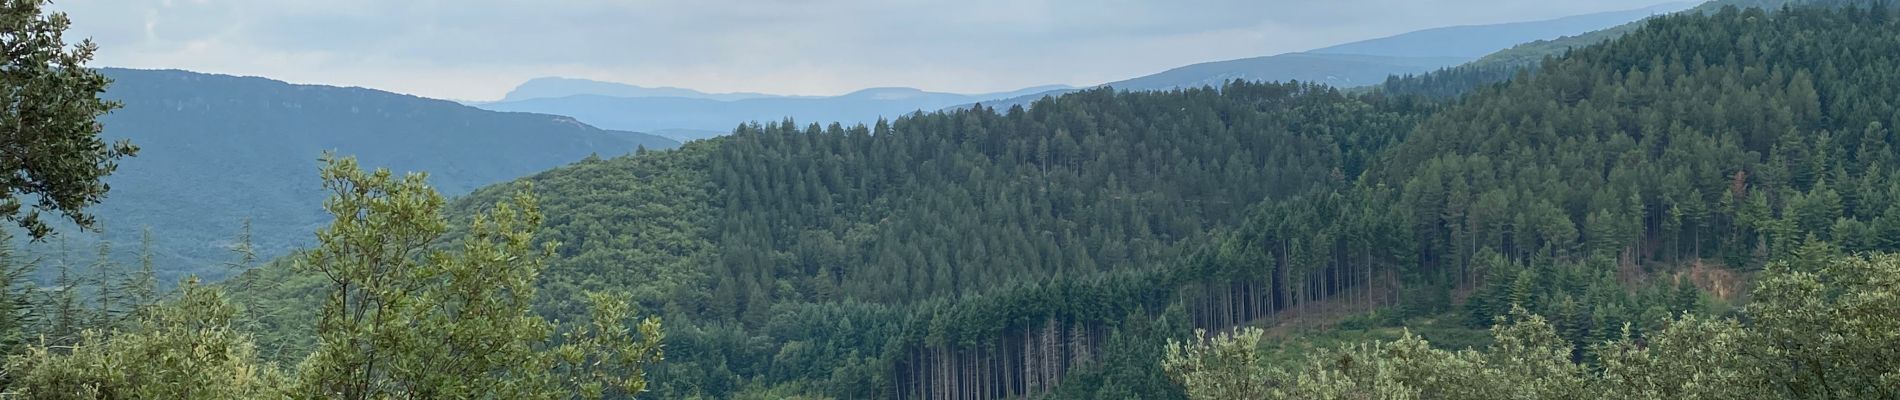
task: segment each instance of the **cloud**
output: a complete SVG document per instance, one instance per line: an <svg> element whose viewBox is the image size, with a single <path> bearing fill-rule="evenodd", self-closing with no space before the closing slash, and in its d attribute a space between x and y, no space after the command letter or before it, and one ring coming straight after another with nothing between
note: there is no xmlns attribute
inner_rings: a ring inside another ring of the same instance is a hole
<svg viewBox="0 0 1900 400"><path fill-rule="evenodd" d="M184 69L263 76L302 82L366 86L436 97L481 99L497 97L521 80L542 75L562 75L717 91L757 91L802 94L834 94L871 86L910 86L944 91L982 92L1053 83L1084 85L1122 79L1190 63L1275 54L1441 26L1533 20L1646 6L1663 0L1553 2L1546 0L956 0L402 0L63 0L54 6L75 18L74 34L93 37L102 46L98 65Z"/></svg>

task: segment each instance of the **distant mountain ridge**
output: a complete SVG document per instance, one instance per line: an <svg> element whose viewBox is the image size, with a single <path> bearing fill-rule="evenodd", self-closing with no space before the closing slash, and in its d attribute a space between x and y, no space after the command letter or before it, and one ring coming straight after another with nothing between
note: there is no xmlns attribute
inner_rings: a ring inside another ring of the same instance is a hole
<svg viewBox="0 0 1900 400"><path fill-rule="evenodd" d="M1758 8L1772 13L1785 7L1806 5L1837 6L1859 4L1854 0L1711 0L1686 8L1584 33L1521 43L1458 66L1415 76L1419 79L1395 79L1388 82L1380 89L1389 93L1401 93L1443 98L1462 95L1477 87L1514 79L1522 70L1537 68L1544 60L1562 56L1572 49L1608 42L1640 29L1651 22L1651 17L1692 13L1707 15L1729 7L1741 9ZM1665 11L1676 7L1670 7L1657 11Z"/></svg>
<svg viewBox="0 0 1900 400"><path fill-rule="evenodd" d="M775 122L790 118L800 121L817 121L851 123L871 123L880 118L891 118L919 111L932 111L955 105L996 98L1014 97L1070 88L1062 85L1040 86L1005 92L974 94L941 93L902 87L869 88L835 96L792 96L741 94L712 95L686 89L664 88L643 88L638 86L561 78L542 78L528 81L507 96L520 99L475 105L489 110L543 113L572 116L580 121L605 128L646 132L661 132L677 140L693 140L725 134L740 124L752 122ZM564 92L546 89L553 82L597 82L570 87ZM529 97L537 93L561 93L567 95L552 97Z"/></svg>
<svg viewBox="0 0 1900 400"><path fill-rule="evenodd" d="M577 161L592 155L613 156L643 148L677 148L678 142L657 136L599 129L564 116L487 111L450 102L368 89L294 84L262 78L207 74L176 70L102 69L114 81L104 97L124 103L124 107L101 118L107 140L128 139L142 148L138 156L121 161L119 171L107 179L112 191L95 210L116 252L124 255L137 248L140 230L149 226L155 240L155 259L167 283L191 273L213 280L228 272L216 266L230 259L227 249L245 219L251 221L254 244L260 258L273 258L311 241L311 233L325 222L317 160L326 150L357 157L367 167L387 167L395 172L428 171L433 185L451 196ZM93 235L67 234L75 254L89 254Z"/></svg>
<svg viewBox="0 0 1900 400"><path fill-rule="evenodd" d="M696 90L672 87L646 87L621 83L562 77L543 77L529 80L519 85L506 94L499 102L506 102L542 98L555 98L579 95L597 95L615 97L670 97L727 101L767 97L786 97L760 93L704 93Z"/></svg>
<svg viewBox="0 0 1900 400"><path fill-rule="evenodd" d="M1622 24L1579 34L1526 42L1486 55L1470 64L1475 67L1503 67L1520 66L1538 62L1547 57L1560 55L1568 49L1597 44L1618 38L1641 27L1642 19ZM1772 11L1787 6L1814 2L1811 0L1713 0L1680 9L1675 12L1693 12L1706 13L1717 11L1724 7L1757 8Z"/></svg>
<svg viewBox="0 0 1900 400"><path fill-rule="evenodd" d="M1650 16L1686 10L1694 7L1699 3L1687 1L1661 4L1638 9L1588 14L1547 20L1481 25L1454 26L1422 30L1388 37L1355 42L1311 50L1305 53L1378 55L1393 57L1457 57L1476 59L1529 41L1572 36L1636 21Z"/></svg>
<svg viewBox="0 0 1900 400"><path fill-rule="evenodd" d="M1231 80L1264 81L1299 81L1325 84L1337 87L1354 87L1371 85L1384 82L1388 76L1427 72L1467 62L1470 58L1446 56L1434 57L1402 57L1356 54L1288 53L1281 55L1204 63L1175 68L1161 73L1110 83L1103 85L1127 90L1162 90L1220 85Z"/></svg>
<svg viewBox="0 0 1900 400"><path fill-rule="evenodd" d="M1342 88L1364 87L1383 83L1391 76L1417 75L1464 64L1527 42L1558 39L1623 25L1655 15L1691 9L1699 3L1675 2L1637 9L1589 14L1537 21L1435 28L1298 52L1267 56L1192 64L1149 75L1097 85L1126 90L1164 90L1220 85L1233 80L1266 81L1297 81L1319 83ZM980 102L985 106L1000 108L1029 104L1044 97L1067 94L1075 90L1053 90L1019 96L1000 97ZM969 103L950 108L967 108Z"/></svg>
<svg viewBox="0 0 1900 400"><path fill-rule="evenodd" d="M528 80L499 101L477 105L491 110L536 112L572 116L581 121L606 128L647 132L665 131L676 140L694 140L726 132L744 122L786 120L864 123L917 111L963 108L975 103L1002 108L1027 104L1046 96L1066 94L1077 89L1065 86L1044 86L1008 92L969 95L931 92L908 88L874 88L837 96L780 96L755 93L712 94L689 89L662 87L655 88L580 79L550 77ZM1637 9L1581 15L1548 20L1436 28L1292 53L1188 65L1153 74L1099 85L1128 90L1159 90L1220 85L1231 80L1314 82L1346 89L1382 84L1391 76L1418 75L1471 62L1522 43L1563 38L1622 25L1655 15L1693 8L1697 3L1675 2Z"/></svg>
<svg viewBox="0 0 1900 400"><path fill-rule="evenodd" d="M1260 81L1297 81L1322 83L1337 87L1358 87L1382 83L1390 76L1422 73L1465 63L1521 43L1578 34L1623 24L1652 16L1692 8L1696 3L1679 2L1623 11L1598 13L1538 21L1437 28L1327 47L1311 51L1189 65L1151 75L1105 84L1119 89L1134 90L1163 90L1187 87L1212 86L1236 79Z"/></svg>

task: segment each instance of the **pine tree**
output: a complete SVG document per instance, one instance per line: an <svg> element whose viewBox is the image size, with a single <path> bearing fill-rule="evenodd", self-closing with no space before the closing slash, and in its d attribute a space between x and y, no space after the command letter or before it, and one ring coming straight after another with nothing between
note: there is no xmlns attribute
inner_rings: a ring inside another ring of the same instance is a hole
<svg viewBox="0 0 1900 400"><path fill-rule="evenodd" d="M4 229L0 229L0 355L9 356L20 353L29 341L28 334L36 322L33 312L34 302L34 286L28 279L36 269L35 263L18 257L13 246L13 235ZM8 378L0 376L0 391L5 389Z"/></svg>
<svg viewBox="0 0 1900 400"><path fill-rule="evenodd" d="M121 291L132 307L131 313L135 316L140 316L147 309L158 304L160 299L157 284L157 278L154 264L153 243L154 239L149 228L142 231L138 257L139 269L123 281Z"/></svg>
<svg viewBox="0 0 1900 400"><path fill-rule="evenodd" d="M51 289L42 291L44 297L39 302L46 320L45 324L38 333L43 342L55 344L69 344L78 339L80 333L85 327L86 316L84 306L79 298L80 284L78 277L73 276L66 250L66 242L62 239L59 244L60 249L56 261L56 276Z"/></svg>
<svg viewBox="0 0 1900 400"><path fill-rule="evenodd" d="M122 275L118 263L112 259L111 248L108 240L98 240L95 261L89 267L92 277L85 282L92 288L92 300L96 306L89 314L90 318L86 325L91 329L109 331L116 327L122 314L123 293L118 290L122 285Z"/></svg>

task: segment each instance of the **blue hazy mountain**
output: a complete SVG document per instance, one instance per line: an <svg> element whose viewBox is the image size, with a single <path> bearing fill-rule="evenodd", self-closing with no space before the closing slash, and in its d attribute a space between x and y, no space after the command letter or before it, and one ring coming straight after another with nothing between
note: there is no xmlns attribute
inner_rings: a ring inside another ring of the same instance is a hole
<svg viewBox="0 0 1900 400"><path fill-rule="evenodd" d="M1623 24L1574 35L1522 43L1507 49L1490 54L1472 63L1480 67L1524 65L1537 62L1547 57L1560 55L1572 48L1592 45L1615 39L1640 27L1639 20ZM1744 9L1749 8L1760 8L1766 10L1777 10L1786 6L1805 3L1809 0L1714 0L1675 10L1705 13L1711 13L1730 6Z"/></svg>
<svg viewBox="0 0 1900 400"><path fill-rule="evenodd" d="M1064 94L1073 89L1063 86L1038 87L1009 92L970 95L932 92L906 88L873 88L840 96L820 97L776 96L751 93L711 94L688 89L640 86L569 78L539 78L525 82L499 101L477 105L491 110L533 112L571 116L580 121L605 128L646 132L668 132L668 137L681 141L716 136L744 122L780 120L866 122L916 111L959 107L978 102L999 107L1028 103L1043 96ZM1215 85L1232 80L1278 81L1298 80L1342 87L1358 87L1383 83L1388 76L1418 74L1466 63L1522 43L1560 38L1624 24L1654 15L1691 8L1695 3L1669 3L1641 9L1583 15L1540 21L1437 28L1293 53L1195 64L1104 85L1129 90L1158 90Z"/></svg>
<svg viewBox="0 0 1900 400"><path fill-rule="evenodd" d="M1264 81L1296 81L1322 83L1338 87L1356 87L1382 83L1390 76L1427 72L1467 62L1474 58L1448 56L1432 57L1401 57L1355 54L1288 53L1271 56L1196 64L1177 68L1155 74L1106 84L1112 87L1129 90L1163 90L1188 87L1217 86L1230 80Z"/></svg>
<svg viewBox="0 0 1900 400"><path fill-rule="evenodd" d="M560 77L544 77L530 80L519 85L504 96L500 101L505 102L542 98L556 98L580 95L596 95L612 97L666 97L715 100L737 100L767 97L781 97L759 93L730 93L712 94L689 89L670 87L648 87L612 82Z"/></svg>
<svg viewBox="0 0 1900 400"><path fill-rule="evenodd" d="M1346 88L1367 86L1385 82L1388 76L1418 74L1467 63L1521 44L1569 37L1623 25L1655 15L1691 9L1697 2L1674 2L1639 9L1589 14L1539 21L1433 28L1386 37L1348 43L1302 52L1193 64L1149 75L1103 84L1123 90L1164 90L1188 87L1217 86L1231 80L1316 82ZM1074 90L1051 90L1018 96L998 97L980 102L986 106L1002 108L1029 104L1040 98L1065 94Z"/></svg>
<svg viewBox="0 0 1900 400"><path fill-rule="evenodd" d="M978 94L961 94L933 92L910 88L871 88L837 96L774 96L728 99L700 96L649 96L656 91L612 91L614 87L626 88L632 85L613 86L609 84L588 86L601 90L558 97L529 98L478 105L489 110L544 113L571 116L580 121L603 128L647 132L663 132L674 139L689 140L719 135L730 131L739 124L756 121L778 121L789 118L799 121L857 123L870 123L879 118L890 118L918 111L930 111L987 99L1014 97L1068 88L1064 86L1041 86L1006 92ZM521 86L544 86L549 80L537 79Z"/></svg>
<svg viewBox="0 0 1900 400"><path fill-rule="evenodd" d="M104 69L113 82L105 96L125 105L101 119L107 139L128 139L142 148L137 157L122 160L119 171L107 179L112 188L106 200L95 208L109 239L122 255L136 248L141 228L151 228L157 261L169 283L187 272L214 278L226 273L217 265L230 259L227 249L245 219L251 221L257 254L268 259L311 241L311 233L326 222L317 159L327 150L358 157L365 167L388 167L394 171L428 171L433 185L451 196L577 161L594 154L609 156L628 153L640 147L671 148L678 142L646 134L602 130L563 116L488 111L451 102L368 89L292 84L268 79L165 70ZM91 254L92 235L66 234L75 254Z"/></svg>
<svg viewBox="0 0 1900 400"><path fill-rule="evenodd" d="M1692 8L1696 3L1682 2L1665 4L1640 9L1590 14L1540 21L1436 28L1334 46L1303 52L1189 65L1155 74L1106 84L1116 88L1132 90L1162 90L1175 88L1217 85L1230 80L1281 81L1293 80L1322 83L1338 87L1356 87L1383 83L1388 76L1423 73L1468 62L1522 43L1571 36L1624 24L1651 16Z"/></svg>
<svg viewBox="0 0 1900 400"><path fill-rule="evenodd" d="M1675 2L1640 9L1582 15L1542 21L1449 27L1429 29L1383 38L1355 42L1308 51L1307 53L1375 55L1393 57L1457 57L1474 59L1527 42L1572 36L1620 25L1652 16L1686 10L1695 6L1697 2Z"/></svg>

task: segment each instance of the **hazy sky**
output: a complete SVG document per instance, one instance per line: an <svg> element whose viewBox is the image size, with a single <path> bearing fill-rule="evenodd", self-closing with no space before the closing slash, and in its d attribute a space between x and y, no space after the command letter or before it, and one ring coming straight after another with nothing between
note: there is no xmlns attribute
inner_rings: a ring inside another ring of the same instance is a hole
<svg viewBox="0 0 1900 400"><path fill-rule="evenodd" d="M557 75L719 92L734 91L824 95L880 86L905 86L952 92L1000 91L1045 84L1091 85L1138 76L1192 63L1276 54L1442 26L1523 21L1650 6L1666 0L963 0L267 0L55 0L55 7L74 18L73 38L90 36L102 46L96 66L168 68L269 77L294 82L368 87L440 98L494 99L527 78Z"/></svg>

